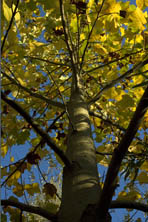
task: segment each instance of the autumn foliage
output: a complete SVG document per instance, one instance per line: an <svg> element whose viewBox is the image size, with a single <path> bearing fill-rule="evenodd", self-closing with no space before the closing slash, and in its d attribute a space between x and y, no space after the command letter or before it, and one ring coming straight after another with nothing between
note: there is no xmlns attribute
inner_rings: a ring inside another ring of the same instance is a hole
<svg viewBox="0 0 148 222"><path fill-rule="evenodd" d="M148 210L148 193L147 189L148 179L148 51L148 0L129 1L105 0L56 0L52 1L42 0L35 1L27 0L2 0L1 50L2 96L1 113L2 119L1 138L1 150L2 162L1 170L2 202L3 208L2 221L6 221L6 215L10 217L10 221L27 221L26 217L30 218L29 221L41 221L30 215L34 213L54 222L58 220L62 222L64 213L56 214L64 211L63 203L69 204L65 200L66 192L73 192L67 186L67 178L73 177L80 174L79 167L88 173L89 169L85 168L85 153L87 162L95 163L99 175L98 179L99 200L95 200L92 208L92 199L89 204L84 203L78 220L71 219L71 222L87 221L87 217L93 218L92 212L95 208L95 219L91 220L95 222L97 217L102 222L111 208L122 208L135 209L143 211L143 218L137 217L134 221L141 222L146 218ZM90 157L94 160L89 160L88 149L85 150L85 143L90 143L84 139L86 135L93 141L92 150L90 147ZM76 144L76 150L71 152L70 147ZM77 137L82 145L82 151L77 142ZM130 218L130 210L124 219ZM69 179L72 186L74 180ZM74 207L69 206L72 212ZM119 186L123 183L122 190ZM98 178L95 173L94 178Z"/></svg>

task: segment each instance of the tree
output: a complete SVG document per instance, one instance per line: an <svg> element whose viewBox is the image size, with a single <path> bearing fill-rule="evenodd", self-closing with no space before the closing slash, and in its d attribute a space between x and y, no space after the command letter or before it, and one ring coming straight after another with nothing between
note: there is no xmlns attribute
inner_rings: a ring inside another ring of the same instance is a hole
<svg viewBox="0 0 148 222"><path fill-rule="evenodd" d="M9 198L1 201L5 213L9 212L12 221L25 221L25 212L35 213L51 221L68 222L102 222L111 221L109 209L114 208L121 208L136 209L148 213L148 192L143 193L141 186L148 183L147 173L148 169L148 114L147 110L148 106L148 33L147 29L148 17L147 9L148 1L137 0L136 5L130 4L130 1L102 0L60 0L50 1L40 0L36 1L2 0L2 42L1 46L2 64L2 157L10 156L10 164L2 166L2 189L12 189L13 195ZM42 184L46 199L60 198L60 206L53 207L53 200L47 207L30 205L19 201L25 195L40 195L41 189L40 184L34 173L35 166L44 181ZM49 168L56 163L57 167L53 176L62 174L58 184L62 183L61 198L57 190L56 185L50 181L49 176L44 174L39 165L48 159ZM124 175L125 183L123 191L116 193L117 199L113 200L116 188L120 186L120 178ZM23 157L18 160L16 156L10 154L17 145ZM108 168L104 180L100 175L101 166ZM27 173L32 174L32 179L29 183L26 178ZM26 148L29 142L30 148Z"/></svg>

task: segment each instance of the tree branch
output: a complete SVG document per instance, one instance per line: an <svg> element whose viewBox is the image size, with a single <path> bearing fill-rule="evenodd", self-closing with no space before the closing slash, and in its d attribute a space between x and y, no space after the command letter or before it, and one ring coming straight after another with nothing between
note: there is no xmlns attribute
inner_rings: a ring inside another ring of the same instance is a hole
<svg viewBox="0 0 148 222"><path fill-rule="evenodd" d="M4 37L1 47L1 54L2 54L5 42L7 37L12 25L13 21L14 18L18 7L19 1L20 0L17 0L15 8L10 21L9 25Z"/></svg>
<svg viewBox="0 0 148 222"><path fill-rule="evenodd" d="M139 210L143 212L148 212L148 205L146 204L141 203L133 201L119 200L115 200L111 202L111 204L109 208L111 209L116 208L123 208L132 209Z"/></svg>
<svg viewBox="0 0 148 222"><path fill-rule="evenodd" d="M103 118L102 116L103 115L93 111L89 111L89 115L95 117L99 118L100 119L105 123L108 125L110 125L117 128L118 129L124 132L126 131L126 129L118 124L119 123L112 122L111 120L107 118ZM139 138L141 137L135 136L136 139L140 141L142 145L147 146L148 146L148 144L145 142L141 140L143 139Z"/></svg>
<svg viewBox="0 0 148 222"><path fill-rule="evenodd" d="M30 94L30 96L32 96L36 98L38 98L44 101L48 104L62 109L65 109L65 105L59 102L54 101L47 98L39 94L33 92L29 89L23 86L18 82L14 79L5 73L6 72L1 71L2 74L14 84L17 86Z"/></svg>
<svg viewBox="0 0 148 222"><path fill-rule="evenodd" d="M37 207L25 204L20 202L9 200L1 200L1 205L7 207L5 206L10 206L18 208L23 211L25 211L31 213L36 214L45 218L53 222L57 222L57 216L54 214L50 213L46 210L40 207Z"/></svg>
<svg viewBox="0 0 148 222"><path fill-rule="evenodd" d="M72 50L71 46L72 47L69 40L67 27L66 22L64 9L63 0L59 0L60 8L60 10L62 22L64 32L65 40L67 47L68 51L70 55L72 66L74 66L74 60Z"/></svg>
<svg viewBox="0 0 148 222"><path fill-rule="evenodd" d="M148 108L148 87L147 87L141 99L133 116L125 133L120 143L116 149L115 149L109 166L106 177L104 185L100 199L98 205L99 218L100 217L105 218L105 214L106 215L109 208L110 203L112 199L112 197L117 186L116 181L117 176L121 165L121 163L128 150L128 148L132 141L139 127L145 113ZM100 207L101 210L99 210ZM103 202L103 207L102 205Z"/></svg>
<svg viewBox="0 0 148 222"><path fill-rule="evenodd" d="M87 103L90 105L94 103L98 100L99 100L101 95L106 91L112 87L120 81L127 77L128 75L141 68L145 65L148 64L148 59L145 60L137 64L132 68L116 79L112 81L104 87L103 87L99 93L92 99Z"/></svg>
<svg viewBox="0 0 148 222"><path fill-rule="evenodd" d="M82 57L82 61L80 65L80 72L81 72L83 65L86 51L88 47L90 38L92 34L94 28L99 17L101 11L105 2L105 0L103 0L99 10L97 13L97 16L95 20L89 33L86 45L84 49Z"/></svg>
<svg viewBox="0 0 148 222"><path fill-rule="evenodd" d="M70 42L68 34L68 28L66 22L65 13L64 9L63 0L59 0L60 8L60 10L62 22L64 32L65 40L67 47L71 60L71 65L73 76L73 83L72 85L75 90L77 87L78 81L77 77L79 76L77 76L76 63L74 56L73 50L73 46Z"/></svg>
<svg viewBox="0 0 148 222"><path fill-rule="evenodd" d="M28 58L32 60L37 60L45 62L49 64L61 66L67 67L71 67L71 66L63 63L59 63L47 60L48 59L43 59L38 57L28 56L24 56L24 58Z"/></svg>
<svg viewBox="0 0 148 222"><path fill-rule="evenodd" d="M17 170L18 171L27 159L29 153L27 153L25 157L21 159L14 163L8 165L0 169L3 169L9 167L11 165L16 165L16 167L8 176L3 182L1 185L2 188ZM51 128L52 129L54 126L56 122L65 112L64 110L59 116L57 116L51 124L46 131L47 134ZM33 153L35 153L39 147L43 147L46 142L46 140L45 142L43 138L42 138L39 143L35 146L32 152Z"/></svg>
<svg viewBox="0 0 148 222"><path fill-rule="evenodd" d="M112 60L110 62L103 64L100 65L96 67L89 70L85 71L85 73L89 73L97 70L98 69L102 68L111 64L122 60L126 58L131 56L132 55L133 55L143 52L143 49L132 53L130 53L127 54L127 52L123 57ZM109 52L108 55L109 57Z"/></svg>
<svg viewBox="0 0 148 222"><path fill-rule="evenodd" d="M50 146L53 151L59 156L64 163L65 165L70 166L70 162L69 161L62 150L60 150L60 148L55 145L55 144L50 137L47 132L46 132L38 126L39 125L35 123L28 113L24 111L24 109L14 101L6 97L4 93L2 92L1 91L2 99L3 100L14 109L31 125L36 132L37 133L39 134L48 145L49 146Z"/></svg>
<svg viewBox="0 0 148 222"><path fill-rule="evenodd" d="M45 218L53 222L57 222L57 215L50 213L46 210L40 207L37 207L25 204L20 202L9 200L3 200L5 199L1 200L1 205L7 207L5 206L10 206L18 208L23 211L25 211L31 213L36 214ZM124 208L136 210L139 210L143 212L148 212L148 205L141 203L140 203L133 201L117 200L113 200L115 201L112 201L109 208L111 209L118 208Z"/></svg>

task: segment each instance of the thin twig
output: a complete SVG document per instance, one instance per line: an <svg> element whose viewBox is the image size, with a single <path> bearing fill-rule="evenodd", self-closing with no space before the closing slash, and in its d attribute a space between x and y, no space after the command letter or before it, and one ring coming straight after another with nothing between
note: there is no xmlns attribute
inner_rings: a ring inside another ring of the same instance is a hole
<svg viewBox="0 0 148 222"><path fill-rule="evenodd" d="M141 51L145 51L143 49L138 51L128 54L130 53L124 55L123 57L116 59L112 60L109 62L105 64L102 64L96 67L85 71L87 73L89 73L95 71L99 69L107 66L111 64L122 60L132 55L133 55L143 52Z"/></svg>
<svg viewBox="0 0 148 222"><path fill-rule="evenodd" d="M9 166L18 164L18 165L14 171L9 175L8 176L5 180L1 185L1 187L5 185L9 179L13 176L15 172L19 170L23 164L27 159L27 157L28 153L24 158L21 159L16 162L6 166L1 169L3 169L9 167ZM65 112L65 111L63 112L55 118L53 122L52 122L46 131L48 133L53 127L59 118L63 116ZM39 143L35 146L32 152L33 153L35 153L40 146L43 147L46 142L43 138L42 138Z"/></svg>
<svg viewBox="0 0 148 222"><path fill-rule="evenodd" d="M12 16L7 30L4 37L1 47L1 54L2 54L6 39L11 28L15 15L19 4L19 0L17 0L15 8L13 14L12 12Z"/></svg>
<svg viewBox="0 0 148 222"><path fill-rule="evenodd" d="M37 58L39 57L28 56L24 56L24 58L28 58L32 60L37 60L41 61L54 65L62 66L67 67L72 67L70 65L62 63L54 62L47 59Z"/></svg>
<svg viewBox="0 0 148 222"><path fill-rule="evenodd" d="M57 222L57 215L55 214L50 213L48 209L48 211L40 207L36 207L26 204L22 203L18 201L8 200L10 199L6 200L2 199L4 200L1 200L1 204L4 206L10 206L15 207L23 211L30 212L28 213L33 213L41 216L49 220L49 221L56 222Z"/></svg>
<svg viewBox="0 0 148 222"><path fill-rule="evenodd" d="M70 123L72 127L73 131L75 131L74 127L70 118L67 107L65 100L63 96L60 91L58 86L52 75L50 74L52 80L56 86L58 91L60 95L62 100L65 107L65 110ZM48 74L49 72L47 68Z"/></svg>
<svg viewBox="0 0 148 222"><path fill-rule="evenodd" d="M59 0L60 6L60 10L62 22L64 33L66 45L71 59L71 65L73 76L73 85L72 90L75 89L73 90L77 89L78 85L78 81L77 76L78 74L76 68L76 62L74 56L73 48L70 42L70 41L69 37L70 38L68 34L69 30L68 32L68 28L66 24L65 12L64 9L63 0Z"/></svg>
<svg viewBox="0 0 148 222"><path fill-rule="evenodd" d="M1 71L2 74L14 84L17 86L30 94L30 96L32 96L36 98L38 98L44 101L50 105L51 105L64 109L64 107L62 103L58 102L56 102L45 97L37 93L32 92L30 88L29 90L28 88L23 86L18 82L14 79L5 73L6 72Z"/></svg>
<svg viewBox="0 0 148 222"><path fill-rule="evenodd" d="M97 13L97 16L92 26L92 29L90 31L88 36L86 45L83 52L82 59L80 66L80 72L81 72L84 61L86 51L88 47L90 38L91 38L92 33L98 19L101 11L105 2L105 0L103 0L99 10Z"/></svg>
<svg viewBox="0 0 148 222"><path fill-rule="evenodd" d="M48 145L61 159L65 165L70 166L70 163L68 159L65 155L63 151L56 145L46 131L45 132L42 128L41 129L37 123L35 123L28 113L25 111L24 110L22 107L12 100L7 98L3 92L1 92L2 98L4 101L19 113L33 128L36 132L38 134L43 138Z"/></svg>
<svg viewBox="0 0 148 222"><path fill-rule="evenodd" d="M134 67L130 69L119 77L112 81L100 90L100 91L96 96L95 95L93 99L92 99L87 103L90 105L94 103L98 100L99 100L101 95L106 91L111 88L116 84L127 77L128 76L135 71L141 68L145 65L148 64L148 59L143 60L145 61L140 62L134 66Z"/></svg>
<svg viewBox="0 0 148 222"><path fill-rule="evenodd" d="M145 114L148 108L148 87L147 87L141 99L133 116L125 133L120 143L116 149L114 151L107 173L103 189L101 195L98 205L97 211L98 215L102 217L104 219L107 213L114 193L117 186L116 181L117 176L123 159L124 158L133 139L136 133ZM103 208L102 206L102 202L104 203Z"/></svg>

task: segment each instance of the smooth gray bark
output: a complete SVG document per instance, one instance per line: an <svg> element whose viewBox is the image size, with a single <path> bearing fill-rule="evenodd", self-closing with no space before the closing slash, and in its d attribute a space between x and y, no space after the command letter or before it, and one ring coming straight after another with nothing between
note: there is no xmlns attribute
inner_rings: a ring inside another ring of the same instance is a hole
<svg viewBox="0 0 148 222"><path fill-rule="evenodd" d="M68 110L70 121L67 146L67 150L66 154L69 159L72 163L72 168L65 167L63 173L62 203L59 215L59 222L77 222L81 221L81 217L84 211L89 204L95 204L98 202L100 191L98 174L97 167L95 151L91 133L91 127L89 117L87 104L85 103L84 98L81 92L78 90L74 92L73 91L70 101L67 106L68 106Z"/></svg>

